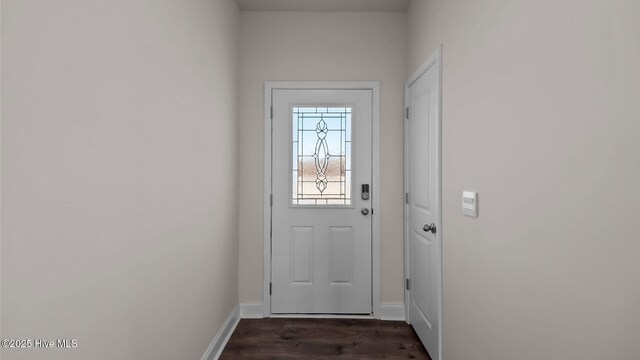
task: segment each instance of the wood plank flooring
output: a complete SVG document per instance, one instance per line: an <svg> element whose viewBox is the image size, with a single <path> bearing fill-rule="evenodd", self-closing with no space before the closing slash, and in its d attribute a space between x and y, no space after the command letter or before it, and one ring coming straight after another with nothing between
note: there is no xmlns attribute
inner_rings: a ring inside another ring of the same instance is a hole
<svg viewBox="0 0 640 360"><path fill-rule="evenodd" d="M431 359L410 325L399 321L385 321L365 319L314 319L269 318L265 319L245 319L241 320L226 346L220 358L221 360L264 359L393 359Z"/></svg>

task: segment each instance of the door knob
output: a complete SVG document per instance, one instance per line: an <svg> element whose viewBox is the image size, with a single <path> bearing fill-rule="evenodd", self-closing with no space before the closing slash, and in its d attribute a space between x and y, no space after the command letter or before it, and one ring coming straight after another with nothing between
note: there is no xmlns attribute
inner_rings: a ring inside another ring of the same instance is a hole
<svg viewBox="0 0 640 360"><path fill-rule="evenodd" d="M362 215L366 215L365 216L369 214L369 209L367 208L362 208L361 211Z"/></svg>
<svg viewBox="0 0 640 360"><path fill-rule="evenodd" d="M432 223L429 225L424 225L423 230L423 231L428 232L432 232L434 235L436 232L436 225Z"/></svg>

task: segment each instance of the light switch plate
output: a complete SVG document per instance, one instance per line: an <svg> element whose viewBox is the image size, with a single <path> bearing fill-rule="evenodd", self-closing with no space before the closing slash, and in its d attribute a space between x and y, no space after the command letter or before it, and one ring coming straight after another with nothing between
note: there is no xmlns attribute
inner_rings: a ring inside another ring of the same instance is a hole
<svg viewBox="0 0 640 360"><path fill-rule="evenodd" d="M476 218L478 217L478 196L477 192L467 191L463 191L462 200L462 207L464 215Z"/></svg>

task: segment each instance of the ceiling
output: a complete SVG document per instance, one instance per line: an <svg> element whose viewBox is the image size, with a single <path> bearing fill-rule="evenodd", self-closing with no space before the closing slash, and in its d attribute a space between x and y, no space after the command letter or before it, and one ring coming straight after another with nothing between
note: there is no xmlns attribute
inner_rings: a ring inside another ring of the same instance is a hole
<svg viewBox="0 0 640 360"><path fill-rule="evenodd" d="M402 12L406 11L411 0L236 0L241 10L250 11L322 11L327 12L331 11L342 12Z"/></svg>

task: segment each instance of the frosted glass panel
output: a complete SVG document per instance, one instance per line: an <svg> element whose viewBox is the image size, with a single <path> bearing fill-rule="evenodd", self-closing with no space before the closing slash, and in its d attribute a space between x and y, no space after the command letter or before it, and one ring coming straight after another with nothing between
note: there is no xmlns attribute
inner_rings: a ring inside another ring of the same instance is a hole
<svg viewBox="0 0 640 360"><path fill-rule="evenodd" d="M293 123L292 146L293 152L292 201L293 205L351 205L351 135L352 111L351 107L331 108L309 107L293 107Z"/></svg>

